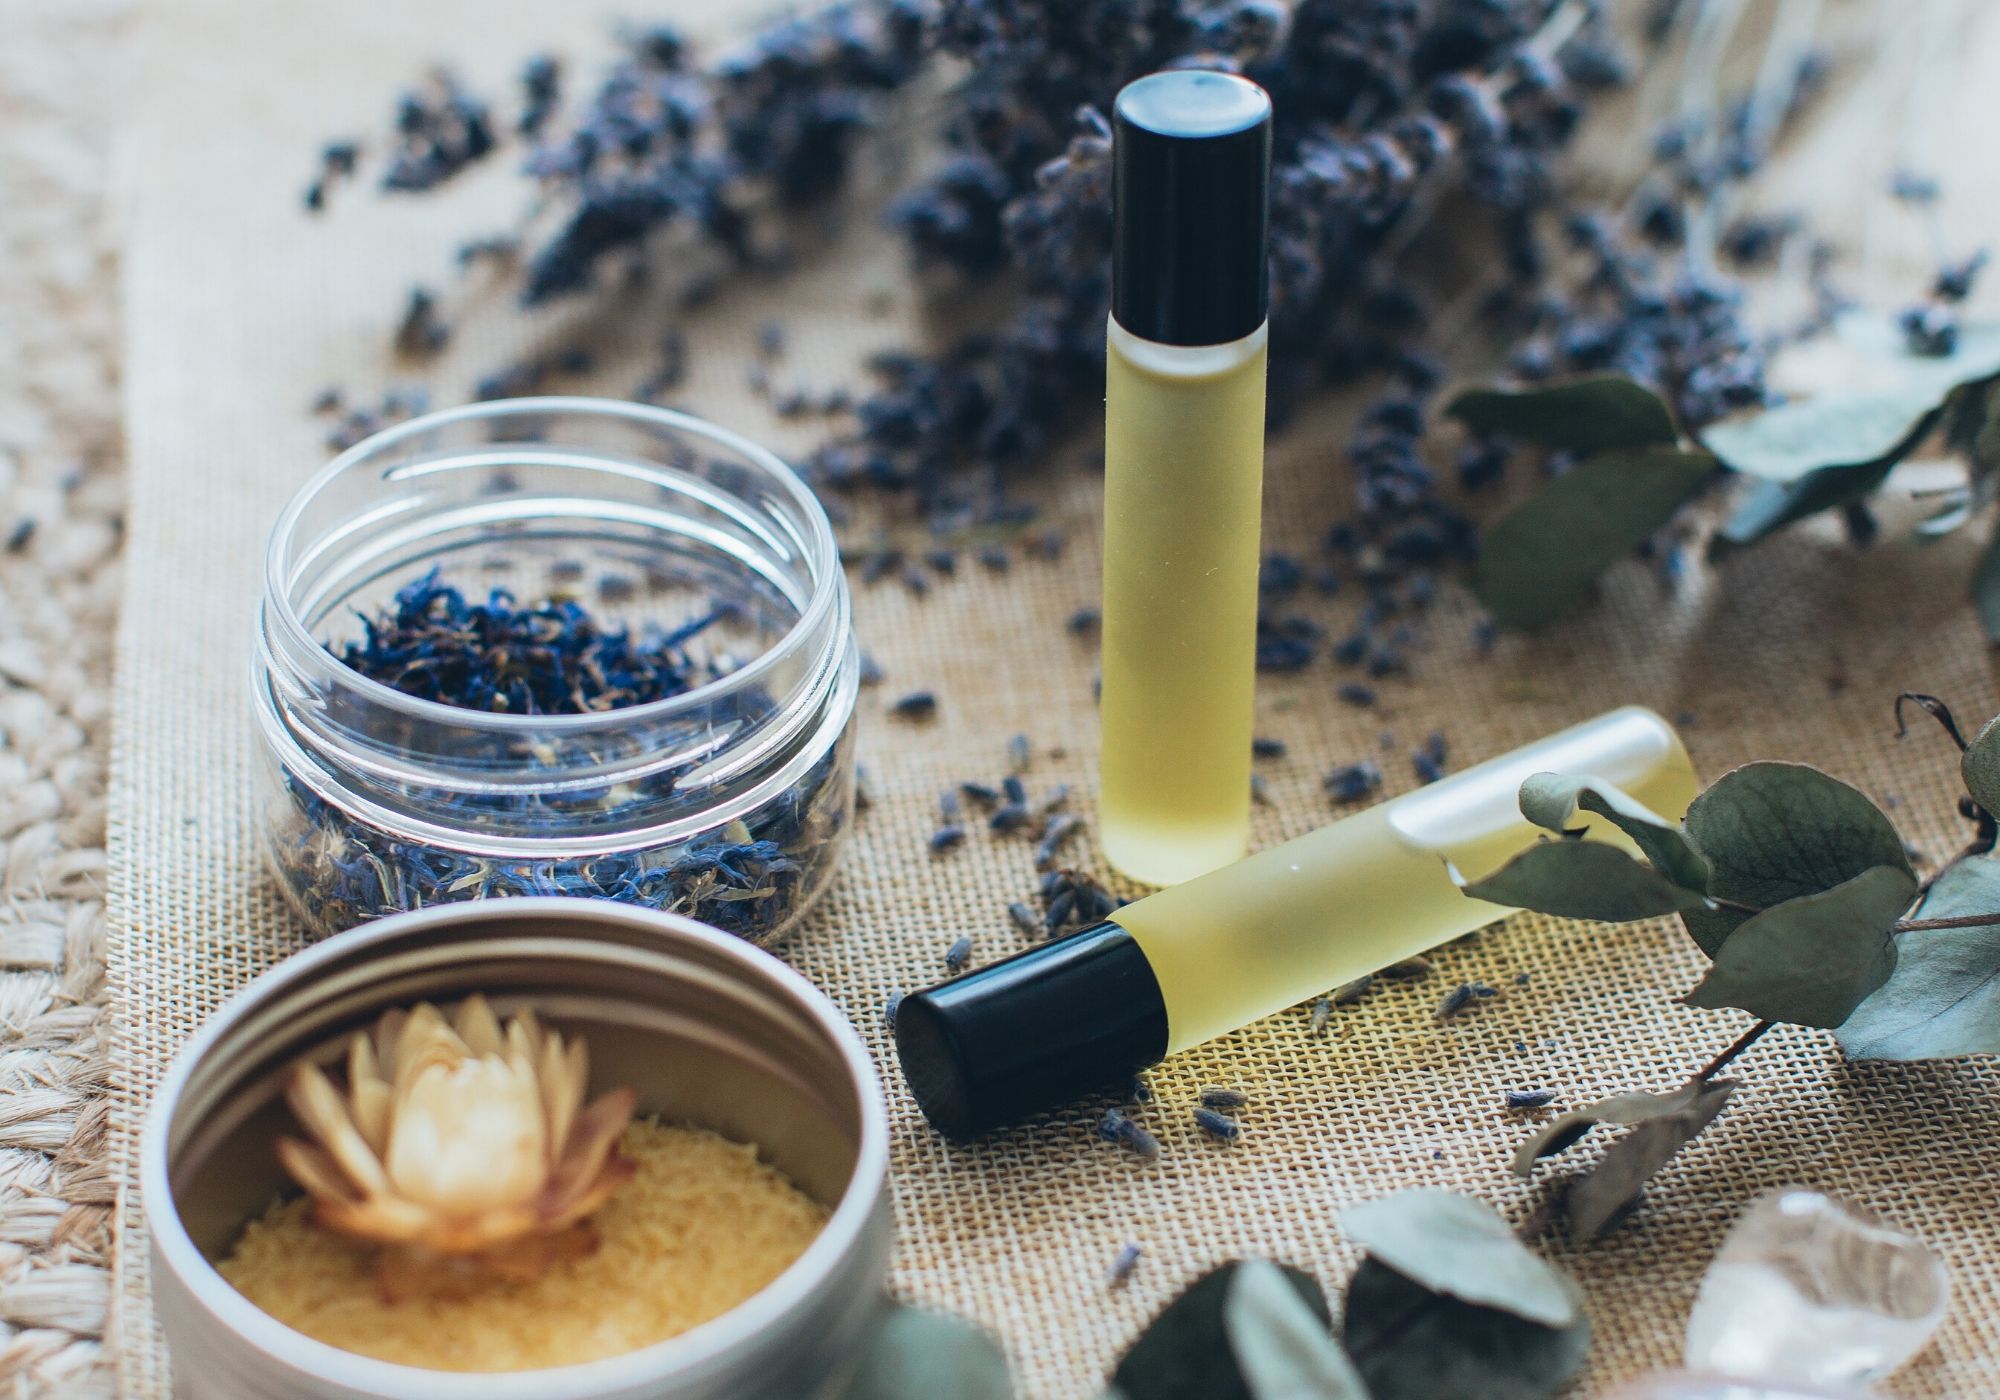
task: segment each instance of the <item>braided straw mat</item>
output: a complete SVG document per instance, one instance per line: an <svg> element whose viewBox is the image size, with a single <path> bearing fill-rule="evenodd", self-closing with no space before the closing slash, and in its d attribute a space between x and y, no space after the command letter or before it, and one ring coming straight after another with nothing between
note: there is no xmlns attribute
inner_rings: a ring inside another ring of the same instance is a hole
<svg viewBox="0 0 2000 1400"><path fill-rule="evenodd" d="M1068 549L1053 562L1017 555L1006 580L968 565L918 598L894 579L856 590L859 631L890 679L862 699L864 760L873 797L835 893L784 953L843 1003L881 1058L894 1116L898 1294L972 1315L1003 1337L1028 1396L1090 1396L1141 1323L1194 1274L1235 1255L1294 1260L1337 1289L1358 1258L1335 1224L1342 1205L1417 1184L1471 1191L1519 1217L1531 1195L1506 1166L1530 1123L1502 1108L1506 1088L1550 1086L1568 1106L1617 1090L1673 1085L1736 1036L1746 1017L1677 1006L1702 959L1673 926L1595 927L1527 916L1439 951L1429 981L1383 987L1312 1036L1301 1006L1163 1065L1143 1119L1165 1146L1151 1165L1096 1139L1092 1103L965 1147L928 1132L903 1092L881 1024L885 997L936 979L948 944L970 934L982 961L1018 946L1003 906L1033 891L1031 844L984 837L939 859L925 851L941 788L1000 774L1012 733L1031 734L1035 792L1065 781L1091 814L1094 650L1062 624L1098 594L1092 474L1069 469L1044 488ZM460 238L508 226L521 192L507 170L482 171L437 200L392 200L344 188L321 223L297 207L320 140L379 127L390 92L428 60L447 55L475 85L497 92L526 53L555 44L587 75L605 26L564 6L477 0L301 6L179 0L155 7L140 102L128 302L132 534L116 703L110 974L117 1017L115 1149L124 1191L115 1341L128 1394L152 1398L168 1385L133 1181L136 1123L167 1060L212 1007L300 940L254 856L246 663L264 536L284 500L326 454L307 402L330 382L369 395L394 376L381 351L410 282L444 278ZM1909 837L1935 853L1959 842L1953 751L1931 729L1896 742L1889 701L1903 687L1938 693L1979 717L1996 707L1986 650L1960 597L1976 541L1909 547L1896 520L1863 557L1820 528L1801 529L1667 595L1641 565L1620 566L1593 607L1540 639L1506 638L1485 661L1464 654L1473 614L1453 589L1425 623L1413 680L1386 683L1377 710L1340 706L1327 664L1261 685L1259 732L1286 740L1254 838L1269 844L1329 819L1319 779L1330 765L1376 754L1395 792L1413 781L1404 753L1435 728L1468 763L1625 701L1679 715L1705 775L1760 756L1818 761L1893 806ZM1940 1341L1893 1383L1902 1396L2000 1395L2000 1214L1990 1155L2000 1078L1993 1063L1845 1064L1826 1034L1782 1030L1739 1061L1745 1087L1715 1128L1666 1170L1631 1223L1588 1251L1552 1246L1585 1283L1597 1340L1580 1395L1677 1361L1688 1302L1722 1231L1755 1192L1790 1181L1827 1188L1919 1233L1947 1255L1957 1286ZM459 334L429 377L447 402L495 364L583 339L604 348L595 390L617 394L640 380L658 326L684 323L693 350L686 405L798 452L812 432L772 421L743 385L760 320L782 315L790 340L774 380L857 384L859 355L915 334L916 298L872 207L823 221L797 273L759 288L736 278L694 318L671 311L670 286L623 295L660 297L660 315L610 318L585 303L523 318L477 281L450 293ZM1769 178L1777 200L1811 198L1842 236L1874 238L1888 296L1915 289L1925 260L1917 238L1862 227L1880 184L1860 167L1887 100L1864 79L1831 107ZM1339 450L1353 403L1318 404L1272 444L1268 543L1302 551L1347 506ZM1195 1131L1188 1108L1212 1084L1246 1092L1244 1139L1222 1147ZM1968 74L2000 66L2000 13L1981 8L1960 38ZM1445 989L1479 979L1502 995L1448 1021L1432 1014ZM928 725L886 719L886 699L922 687L942 700ZM1107 1290L1104 1269L1128 1240L1145 1251L1129 1287ZM1955 178L1954 201L2000 195L1990 163ZM893 150L867 161L863 185L897 177ZM1983 95L1964 83L1962 131ZM1337 628L1352 600L1319 605ZM1086 440L1055 454L1074 469Z"/></svg>

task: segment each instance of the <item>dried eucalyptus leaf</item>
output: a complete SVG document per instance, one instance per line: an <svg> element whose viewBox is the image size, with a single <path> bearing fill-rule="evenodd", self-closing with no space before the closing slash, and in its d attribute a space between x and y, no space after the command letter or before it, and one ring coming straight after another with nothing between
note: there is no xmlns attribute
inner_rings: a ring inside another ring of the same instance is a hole
<svg viewBox="0 0 2000 1400"><path fill-rule="evenodd" d="M1514 1159L1514 1171L1523 1176L1530 1175L1537 1160L1560 1152L1573 1145L1595 1126L1628 1126L1659 1118L1688 1115L1710 1088L1735 1085L1734 1080L1693 1081L1667 1093L1629 1092L1615 1095L1566 1113L1547 1124L1522 1144Z"/></svg>
<svg viewBox="0 0 2000 1400"><path fill-rule="evenodd" d="M1837 1033L1844 1052L1857 1059L1917 1060L2000 1053L2000 918L1993 923L1958 929L1909 931L1896 936L1897 961L1890 979L1859 1006ZM1951 865L1937 877L1911 919L1953 918L2000 911L2000 857L1973 856Z"/></svg>
<svg viewBox="0 0 2000 1400"><path fill-rule="evenodd" d="M1417 1188L1346 1207L1338 1213L1342 1230L1375 1258L1433 1293L1448 1294L1470 1304L1501 1309L1545 1326L1566 1327L1580 1319L1576 1301L1565 1275L1526 1246L1490 1205L1471 1197L1440 1189Z"/></svg>
<svg viewBox="0 0 2000 1400"><path fill-rule="evenodd" d="M1679 1111L1647 1117L1614 1142L1592 1170L1572 1185L1565 1200L1567 1227L1572 1241L1586 1244L1605 1233L1660 1169L1714 1120L1736 1088L1736 1080L1716 1080L1685 1085L1686 1103Z"/></svg>
<svg viewBox="0 0 2000 1400"><path fill-rule="evenodd" d="M1485 878L1461 885L1465 895L1507 907L1527 909L1552 915L1622 923L1677 912L1687 914L1707 907L1700 892L1685 888L1609 843L1576 839L1561 839L1537 843Z"/></svg>
<svg viewBox="0 0 2000 1400"><path fill-rule="evenodd" d="M1961 761L1961 776L1967 791L1978 804L1990 814L2000 816L2000 717L1996 717L1985 724L1965 748Z"/></svg>
<svg viewBox="0 0 2000 1400"><path fill-rule="evenodd" d="M950 1315L890 1302L885 1309L866 1348L859 1372L842 1395L842 1400L928 1400L947 1395L968 1400L1012 1400L1015 1394L1004 1355L991 1338L971 1323Z"/></svg>
<svg viewBox="0 0 2000 1400"><path fill-rule="evenodd" d="M1689 1005L1709 1008L1736 1007L1764 1019L1824 1028L1838 1027L1890 976L1898 959L1891 929L1916 896L1916 881L1906 869L1879 866L1827 891L1788 900L1746 920L1725 940L1702 982L1683 999Z"/></svg>
<svg viewBox="0 0 2000 1400"><path fill-rule="evenodd" d="M1567 1327L1546 1327L1499 1308L1483 1307L1430 1291L1377 1259L1364 1259L1349 1285L1343 1312L1343 1338L1373 1400L1439 1400L1443 1397L1477 1397L1481 1400L1544 1400L1558 1393L1582 1366L1589 1348L1589 1328L1576 1285L1560 1274L1577 1320Z"/></svg>
<svg viewBox="0 0 2000 1400"><path fill-rule="evenodd" d="M1528 629L1548 622L1585 591L1607 567L1626 556L1666 523L1711 475L1715 463L1707 454L1664 447L1638 447L1599 453L1553 480L1499 521L1485 536L1474 578L1474 590L1498 623Z"/></svg>
<svg viewBox="0 0 2000 1400"><path fill-rule="evenodd" d="M1695 799L1685 818L1684 832L1710 864L1709 893L1713 898L1765 909L1800 896L1829 890L1878 865L1911 872L1901 837L1881 810L1857 789L1807 765L1761 761L1728 772ZM1690 935L1712 958L1748 915L1732 910L1684 909L1682 917Z"/></svg>
<svg viewBox="0 0 2000 1400"><path fill-rule="evenodd" d="M1371 1400L1357 1371L1330 1331L1326 1320L1309 1306L1278 1266L1263 1259L1248 1259L1239 1266L1225 1300L1225 1328L1239 1373L1254 1400Z"/></svg>
<svg viewBox="0 0 2000 1400"><path fill-rule="evenodd" d="M1709 867L1699 852L1687 841L1678 823L1667 820L1612 784L1586 776L1543 773L1529 776L1520 789L1519 802L1522 813L1534 824L1559 832L1575 829L1577 812L1589 812L1604 817L1627 835L1663 875L1690 890L1706 891Z"/></svg>
<svg viewBox="0 0 2000 1400"><path fill-rule="evenodd" d="M1113 1375L1114 1387L1129 1400L1268 1400L1242 1374L1234 1350L1239 1334L1232 1330L1231 1296L1247 1261L1228 1261L1195 1281L1152 1320L1120 1361ZM1267 1265L1298 1298L1303 1308L1330 1334L1330 1309L1318 1282L1302 1271L1283 1265Z"/></svg>
<svg viewBox="0 0 2000 1400"><path fill-rule="evenodd" d="M1718 529L1710 544L1711 557L1721 557L1731 549L1749 545L1797 521L1869 495L1884 482L1898 458L1852 466L1829 467L1789 482L1756 480Z"/></svg>
<svg viewBox="0 0 2000 1400"><path fill-rule="evenodd" d="M1970 594L1985 634L1990 643L2000 646L2000 529L1994 535L1982 551L1970 582Z"/></svg>
<svg viewBox="0 0 2000 1400"><path fill-rule="evenodd" d="M1675 445L1678 436L1672 415L1659 395L1629 379L1614 375L1591 377L1515 391L1488 389L1464 391L1451 400L1445 411L1475 432L1508 436L1583 455L1621 448Z"/></svg>

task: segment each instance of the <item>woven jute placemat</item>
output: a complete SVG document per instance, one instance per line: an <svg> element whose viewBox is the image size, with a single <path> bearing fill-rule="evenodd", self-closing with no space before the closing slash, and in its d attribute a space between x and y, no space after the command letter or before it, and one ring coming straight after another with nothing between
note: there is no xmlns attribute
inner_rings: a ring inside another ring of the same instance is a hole
<svg viewBox="0 0 2000 1400"><path fill-rule="evenodd" d="M919 599L893 580L857 591L858 628L890 679L863 699L864 760L873 797L833 896L783 952L845 1005L882 1059L894 1114L899 1294L973 1315L1004 1338L1028 1396L1087 1397L1146 1318L1194 1274L1234 1254L1293 1260L1337 1288L1357 1259L1334 1222L1341 1205L1417 1184L1468 1190L1519 1214L1530 1194L1506 1167L1528 1124L1502 1108L1506 1088L1553 1087L1563 1103L1676 1082L1734 1037L1746 1018L1678 1007L1701 956L1670 926L1593 927L1527 916L1439 951L1432 980L1388 987L1336 1015L1321 1039L1300 1007L1179 1058L1157 1071L1145 1120L1165 1146L1151 1165L1096 1140L1092 1104L962 1147L929 1132L901 1090L880 1017L887 995L934 981L949 943L969 933L981 961L1018 946L1003 906L1033 891L1031 846L979 837L940 859L925 850L941 788L1003 772L1009 735L1030 735L1036 792L1065 781L1088 816L1094 787L1093 649L1062 624L1097 595L1096 489L1087 471L1050 473L1047 520L1067 533L1059 559L1017 559L1005 580L966 567ZM111 836L117 1162L124 1182L116 1343L128 1395L166 1392L132 1167L139 1114L172 1053L218 1002L300 941L254 854L247 657L264 537L284 499L326 455L305 405L325 383L377 390L391 373L380 353L407 285L442 276L461 237L506 226L519 196L505 171L484 171L439 200L397 202L346 189L320 224L300 213L297 197L322 138L378 126L387 93L428 60L446 55L473 81L499 85L528 51L552 44L588 62L601 27L561 7L477 0L305 7L175 0L152 15L129 274L130 581L121 635ZM1975 541L1908 548L1893 531L1865 557L1808 528L1665 594L1641 565L1619 567L1596 605L1567 626L1470 657L1471 609L1448 596L1425 622L1411 680L1385 684L1378 709L1341 706L1326 665L1261 686L1259 731L1288 741L1256 820L1261 845L1329 819L1319 778L1331 764L1379 756L1393 792L1413 782L1404 753L1435 728L1466 763L1625 701L1679 715L1705 775L1758 756L1818 761L1894 806L1909 837L1938 853L1956 843L1954 753L1930 734L1897 744L1888 701L1902 687L1938 692L1983 715L1996 699L1986 651L1959 597ZM1795 1181L1831 1189L1930 1239L1951 1261L1956 1301L1939 1343L1894 1383L1905 1396L2000 1394L2000 1227L1988 1154L2000 1077L1992 1063L1846 1064L1825 1035L1783 1030L1739 1062L1746 1085L1718 1125L1663 1173L1634 1221L1595 1248L1561 1255L1584 1281L1597 1340L1581 1394L1677 1361L1686 1306L1722 1230L1759 1189ZM771 421L741 380L761 319L781 315L790 333L779 375L815 385L856 382L859 355L913 335L916 300L870 210L826 219L794 276L762 287L737 283L685 325L694 352L686 405L794 451L811 433ZM648 331L599 328L588 304L522 319L477 285L451 293L460 332L433 378L448 401L481 369L582 336L609 340L600 392L637 383ZM1317 405L1273 444L1267 524L1271 545L1305 550L1346 504L1339 450L1352 404ZM1209 1084L1244 1090L1246 1135L1231 1147L1202 1140L1187 1110ZM1442 990L1477 979L1503 994L1449 1021L1432 1014ZM942 697L934 723L887 720L885 699L921 687ZM1851 154L1856 117L1808 146L1823 173ZM1129 1287L1107 1291L1104 1268L1128 1240L1145 1251ZM1992 54L2000 30L1987 15L1973 37Z"/></svg>

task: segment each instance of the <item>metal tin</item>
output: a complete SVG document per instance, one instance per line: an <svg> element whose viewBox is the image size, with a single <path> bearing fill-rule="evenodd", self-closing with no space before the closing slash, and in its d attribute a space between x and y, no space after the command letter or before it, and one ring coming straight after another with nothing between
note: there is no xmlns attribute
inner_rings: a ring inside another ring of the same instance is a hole
<svg viewBox="0 0 2000 1400"><path fill-rule="evenodd" d="M141 1170L156 1306L172 1352L176 1394L186 1400L267 1400L274 1396L359 1400L721 1400L725 1397L823 1397L839 1393L881 1304L891 1238L886 1111L872 1060L842 1013L798 973L744 941L684 918L595 900L523 898L444 906L389 917L298 954L256 980L225 1005L185 1047L160 1087L147 1124ZM818 1239L771 1285L729 1312L669 1341L593 1363L528 1372L452 1374L369 1359L305 1338L236 1293L213 1266L248 1221L288 1186L270 1145L291 1121L281 1095L292 1065L304 1058L335 1064L351 1034L391 1007L485 993L503 1016L520 1005L589 1038L595 1089L627 1083L639 1092L642 1111L706 1126L759 1149L833 1213Z"/></svg>

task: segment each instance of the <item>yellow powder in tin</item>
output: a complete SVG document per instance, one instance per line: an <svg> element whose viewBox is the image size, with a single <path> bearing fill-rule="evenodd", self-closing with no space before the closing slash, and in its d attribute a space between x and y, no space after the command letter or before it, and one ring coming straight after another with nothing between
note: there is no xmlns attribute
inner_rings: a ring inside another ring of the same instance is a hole
<svg viewBox="0 0 2000 1400"><path fill-rule="evenodd" d="M703 1130L639 1120L628 1127L620 1147L638 1171L593 1218L598 1245L586 1254L557 1260L540 1279L525 1284L489 1280L462 1296L419 1296L388 1302L377 1287L376 1250L314 1225L306 1198L279 1203L250 1225L219 1271L252 1303L295 1330L344 1350L402 1364L448 1371L512 1371L578 1363L612 1356L673 1337L734 1307L770 1283L805 1250L826 1223L828 1212L778 1170L757 1160L756 1149Z"/></svg>

